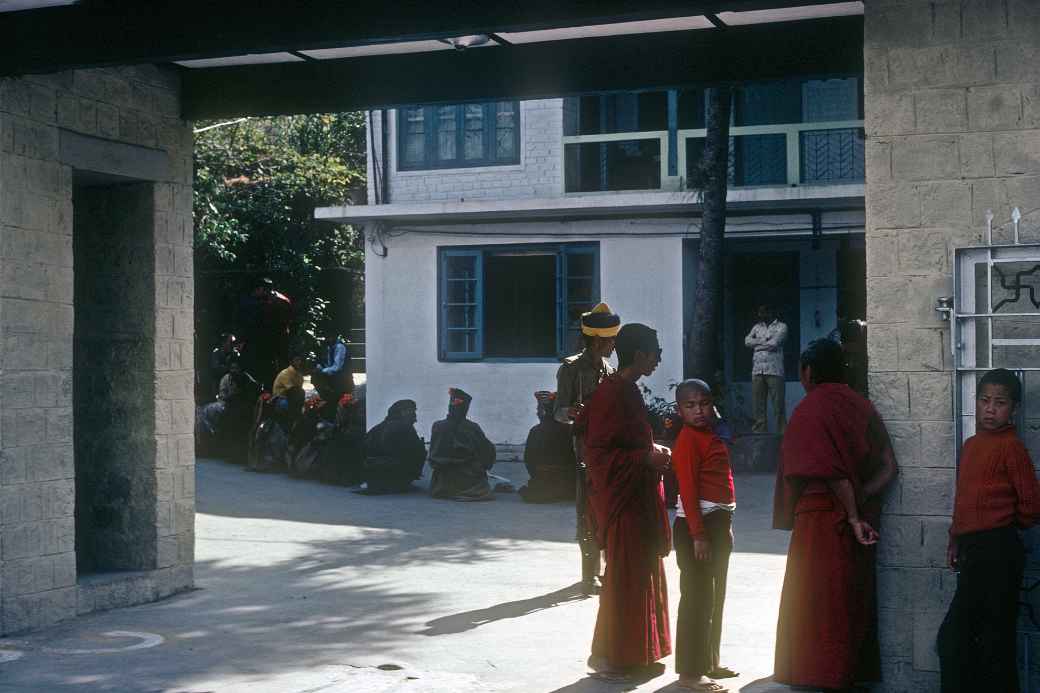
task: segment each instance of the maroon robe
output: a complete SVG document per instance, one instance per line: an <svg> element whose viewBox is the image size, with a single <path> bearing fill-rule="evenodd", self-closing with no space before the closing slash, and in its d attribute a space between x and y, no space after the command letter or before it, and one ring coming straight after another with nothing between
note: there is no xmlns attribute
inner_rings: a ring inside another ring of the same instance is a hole
<svg viewBox="0 0 1040 693"><path fill-rule="evenodd" d="M826 383L812 389L794 411L783 439L774 500L774 527L792 531L777 628L774 679L784 684L817 688L844 689L854 682L880 680L880 667L876 620L875 547L857 543L843 506L827 485L827 481L848 479L859 497L862 484L872 476L880 464L880 456L888 444L887 434L872 404L844 384ZM880 503L874 498L860 507L860 517L877 529L880 516Z"/></svg>
<svg viewBox="0 0 1040 693"><path fill-rule="evenodd" d="M642 395L635 384L614 375L604 379L586 405L585 460L588 468L589 501L596 520L599 543L606 549L606 567L592 649L592 656L605 658L612 668L621 668L648 665L672 653L663 558L670 550L670 531L660 474L648 464L647 457L653 446L652 432Z"/></svg>

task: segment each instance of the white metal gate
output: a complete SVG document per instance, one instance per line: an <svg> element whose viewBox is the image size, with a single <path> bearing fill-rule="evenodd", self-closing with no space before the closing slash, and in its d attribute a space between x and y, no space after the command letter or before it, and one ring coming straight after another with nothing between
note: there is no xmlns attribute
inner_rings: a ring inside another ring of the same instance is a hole
<svg viewBox="0 0 1040 693"><path fill-rule="evenodd" d="M987 245L955 249L953 302L941 298L937 308L950 322L950 346L954 375L953 399L955 422L955 445L959 463L960 446L975 432L975 403L977 378L985 371L1000 367L1015 371L1023 382L1023 402L1018 411L1017 426L1031 452L1035 464L1040 459L1040 390L1040 242L1023 243L1020 237L1021 212L1015 207L1010 223L999 226L996 233L1003 238L994 242L993 212L987 211ZM1030 532L1025 541L1030 554L1023 589L1020 625L1020 678L1024 692L1040 689L1035 648L1040 642L1040 579L1037 572L1040 547Z"/></svg>

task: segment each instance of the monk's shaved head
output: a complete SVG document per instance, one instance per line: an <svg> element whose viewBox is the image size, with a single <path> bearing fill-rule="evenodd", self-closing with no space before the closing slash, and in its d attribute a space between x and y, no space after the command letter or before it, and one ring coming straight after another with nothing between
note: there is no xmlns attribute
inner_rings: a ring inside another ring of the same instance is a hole
<svg viewBox="0 0 1040 693"><path fill-rule="evenodd" d="M676 389L675 397L677 402L682 401L695 393L703 394L709 397L713 397L710 386L704 381L699 379L694 378L685 380L679 383Z"/></svg>

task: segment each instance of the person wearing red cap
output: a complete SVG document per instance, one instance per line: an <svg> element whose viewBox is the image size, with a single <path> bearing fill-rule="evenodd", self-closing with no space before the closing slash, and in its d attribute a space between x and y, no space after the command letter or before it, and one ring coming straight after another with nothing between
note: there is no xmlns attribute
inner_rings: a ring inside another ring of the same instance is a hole
<svg viewBox="0 0 1040 693"><path fill-rule="evenodd" d="M524 448L524 462L530 476L529 483L518 491L523 500L532 503L546 503L575 499L575 461L570 427L553 419L556 392L540 391L535 393L539 423L530 429Z"/></svg>
<svg viewBox="0 0 1040 693"><path fill-rule="evenodd" d="M435 423L432 429L429 462L433 472L430 489L432 497L460 501L477 501L494 500L487 473L496 461L496 450L494 444L490 442L478 424L467 419L472 397L460 389L452 388L449 392L449 408L447 418Z"/></svg>

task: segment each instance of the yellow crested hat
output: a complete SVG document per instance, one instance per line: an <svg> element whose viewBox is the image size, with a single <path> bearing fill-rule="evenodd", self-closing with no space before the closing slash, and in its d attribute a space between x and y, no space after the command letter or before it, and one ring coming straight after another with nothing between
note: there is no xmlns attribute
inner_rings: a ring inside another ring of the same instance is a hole
<svg viewBox="0 0 1040 693"><path fill-rule="evenodd" d="M602 301L590 311L582 314L581 319L581 328L583 335L606 338L615 338L620 329L621 323L620 317L612 312L609 306Z"/></svg>

